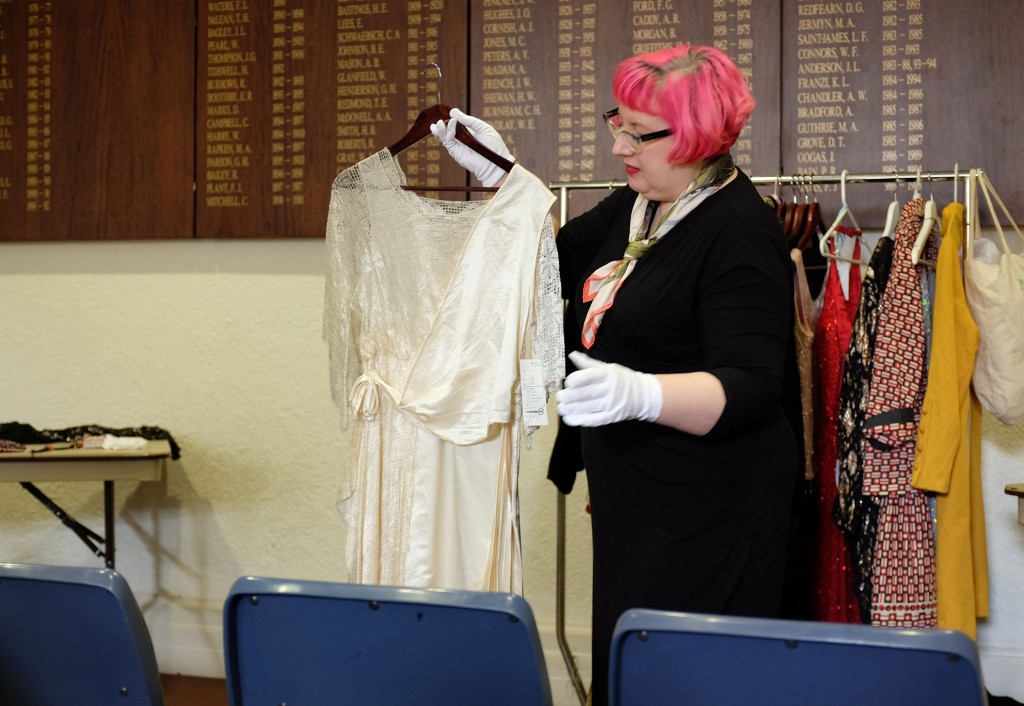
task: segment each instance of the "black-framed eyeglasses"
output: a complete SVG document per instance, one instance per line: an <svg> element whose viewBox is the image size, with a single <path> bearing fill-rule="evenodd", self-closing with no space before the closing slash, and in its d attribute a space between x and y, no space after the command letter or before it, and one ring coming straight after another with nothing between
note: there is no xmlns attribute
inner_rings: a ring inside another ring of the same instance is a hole
<svg viewBox="0 0 1024 706"><path fill-rule="evenodd" d="M634 154L640 153L643 150L645 142L656 139L669 136L673 134L672 129L665 129L641 135L630 132L623 129L619 115L619 108L614 108L603 113L602 117L608 127L613 139L618 140L620 136L625 137L627 145Z"/></svg>

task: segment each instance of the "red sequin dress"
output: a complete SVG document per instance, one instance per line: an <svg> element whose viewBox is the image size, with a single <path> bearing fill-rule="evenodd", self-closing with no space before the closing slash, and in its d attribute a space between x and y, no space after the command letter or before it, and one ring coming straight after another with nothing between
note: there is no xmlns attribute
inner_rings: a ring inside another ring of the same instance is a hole
<svg viewBox="0 0 1024 706"><path fill-rule="evenodd" d="M815 620L834 622L861 623L854 587L851 558L844 535L832 519L832 509L837 493L836 478L838 455L839 405L843 362L847 352L860 298L861 281L859 265L850 265L848 297L844 296L835 261L829 259L827 276L822 294L823 303L815 334L815 358L818 398L815 430L816 452L815 482L818 508L818 523L814 556L813 584L811 614ZM858 237L852 259L860 260L860 241Z"/></svg>

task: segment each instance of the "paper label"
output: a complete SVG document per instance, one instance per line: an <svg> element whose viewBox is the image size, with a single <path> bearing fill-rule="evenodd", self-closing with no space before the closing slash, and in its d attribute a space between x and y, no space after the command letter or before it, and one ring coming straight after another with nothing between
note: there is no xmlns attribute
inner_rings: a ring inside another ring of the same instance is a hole
<svg viewBox="0 0 1024 706"><path fill-rule="evenodd" d="M523 423L528 426L548 426L547 407L547 397L544 385L541 365L539 359L521 359L520 364L520 387L523 410Z"/></svg>

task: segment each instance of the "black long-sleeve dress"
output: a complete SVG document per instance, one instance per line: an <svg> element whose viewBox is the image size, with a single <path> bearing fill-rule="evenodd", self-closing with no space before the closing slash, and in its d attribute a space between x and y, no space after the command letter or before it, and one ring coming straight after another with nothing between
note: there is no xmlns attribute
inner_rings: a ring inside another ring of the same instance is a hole
<svg viewBox="0 0 1024 706"><path fill-rule="evenodd" d="M630 421L581 430L582 450L589 486L593 534L593 649L594 705L606 703L610 643L615 622L624 611L633 607L755 616L776 616L779 607L790 500L798 466L796 441L781 405L786 358L792 335L792 269L777 221L747 177L741 173L686 216L639 261L604 318L589 356L649 373L710 372L722 382L728 402L720 419L708 435L699 437L656 424ZM580 326L589 306L582 301L582 282L600 266L623 257L636 193L624 187L562 228L557 238L563 291Z"/></svg>

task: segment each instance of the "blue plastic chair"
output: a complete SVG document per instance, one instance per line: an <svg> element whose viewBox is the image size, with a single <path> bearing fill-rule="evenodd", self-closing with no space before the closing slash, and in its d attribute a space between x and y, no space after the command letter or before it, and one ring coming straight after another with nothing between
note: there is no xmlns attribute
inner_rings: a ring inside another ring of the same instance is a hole
<svg viewBox="0 0 1024 706"><path fill-rule="evenodd" d="M797 705L802 704L901 706L948 704L971 706L987 704L976 644L963 633L945 630L903 629L854 625L705 615L634 609L624 614L616 625L611 649L610 700L611 706L709 704Z"/></svg>
<svg viewBox="0 0 1024 706"><path fill-rule="evenodd" d="M59 703L80 706L127 706L164 705L153 645L138 604L123 577L111 569L0 563L0 703L21 706L52 706Z"/></svg>
<svg viewBox="0 0 1024 706"><path fill-rule="evenodd" d="M229 701L232 706L263 704L352 704L361 706L481 704L519 706L552 704L550 687L534 617L525 599L511 594L374 586L324 582L244 577L234 583L224 606L225 661Z"/></svg>

